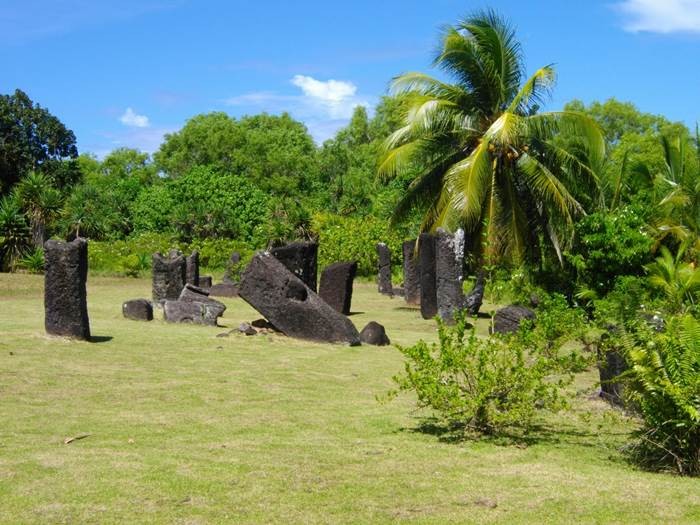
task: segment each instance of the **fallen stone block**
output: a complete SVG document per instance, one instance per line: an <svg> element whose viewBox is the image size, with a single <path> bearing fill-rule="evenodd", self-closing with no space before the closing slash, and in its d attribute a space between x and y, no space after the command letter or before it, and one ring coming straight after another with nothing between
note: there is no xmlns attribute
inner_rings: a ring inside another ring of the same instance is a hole
<svg viewBox="0 0 700 525"><path fill-rule="evenodd" d="M217 326L217 320L223 312L218 305L211 303L183 301L174 301L166 300L163 305L164 311L164 319L169 322L178 323L189 323L213 326Z"/></svg>
<svg viewBox="0 0 700 525"><path fill-rule="evenodd" d="M337 311L345 315L349 315L350 313L354 279L357 271L357 262L340 262L332 264L325 268L321 275L319 287L319 296L327 303Z"/></svg>
<svg viewBox="0 0 700 525"><path fill-rule="evenodd" d="M355 327L349 319L335 310L318 296L313 290L291 272L274 256L267 252L255 255L243 273L239 293L241 297L260 313L276 328L289 336L315 341L345 343L356 345L360 343L359 335Z"/></svg>
<svg viewBox="0 0 700 525"><path fill-rule="evenodd" d="M311 242L298 242L270 249L269 253L279 260L286 268L305 283L309 288L315 292L317 291L317 262L318 244Z"/></svg>
<svg viewBox="0 0 700 525"><path fill-rule="evenodd" d="M372 321L364 327L360 333L360 339L362 343L379 346L389 345L390 341L386 333L384 326L376 322Z"/></svg>
<svg viewBox="0 0 700 525"><path fill-rule="evenodd" d="M494 316L492 329L493 333L513 333L517 331L524 320L535 320L535 312L526 307L517 305L511 305L497 310Z"/></svg>
<svg viewBox="0 0 700 525"><path fill-rule="evenodd" d="M45 260L45 286L44 295L45 317L45 329L48 334L90 340L90 328L87 308L86 287L88 264L88 245L86 239L77 238L70 242L63 242L52 240L47 241L44 246Z"/></svg>
<svg viewBox="0 0 700 525"><path fill-rule="evenodd" d="M153 320L153 307L151 301L144 299L137 299L124 302L122 306L122 311L125 318L135 320L149 321Z"/></svg>

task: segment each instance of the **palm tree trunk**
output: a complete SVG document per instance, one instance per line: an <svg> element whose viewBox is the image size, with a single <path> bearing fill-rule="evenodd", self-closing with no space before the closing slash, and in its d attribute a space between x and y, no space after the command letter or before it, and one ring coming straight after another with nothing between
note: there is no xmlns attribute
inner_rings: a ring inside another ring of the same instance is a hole
<svg viewBox="0 0 700 525"><path fill-rule="evenodd" d="M30 221L31 231L32 243L35 248L43 248L45 240L46 232L45 224L43 220L36 218L32 218Z"/></svg>

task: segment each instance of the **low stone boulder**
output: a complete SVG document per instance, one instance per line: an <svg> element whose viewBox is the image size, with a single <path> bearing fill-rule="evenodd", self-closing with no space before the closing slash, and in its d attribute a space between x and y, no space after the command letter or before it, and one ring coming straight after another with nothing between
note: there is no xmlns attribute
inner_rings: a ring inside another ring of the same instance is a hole
<svg viewBox="0 0 700 525"><path fill-rule="evenodd" d="M211 303L182 301L178 300L176 301L165 301L163 306L164 310L164 319L169 322L176 323L189 323L213 326L217 326L217 320L223 312L217 305Z"/></svg>
<svg viewBox="0 0 700 525"><path fill-rule="evenodd" d="M340 262L332 264L325 268L321 275L319 287L319 296L327 303L337 311L345 315L349 315L350 313L354 279L357 271L357 262Z"/></svg>
<svg viewBox="0 0 700 525"><path fill-rule="evenodd" d="M199 281L199 287L207 289L212 287L213 281L211 276L201 276L200 274Z"/></svg>
<svg viewBox="0 0 700 525"><path fill-rule="evenodd" d="M210 297L210 293L206 290L189 284L183 288L178 301L184 302L201 303L206 305L205 320L205 324L216 325L218 319L226 311L226 305Z"/></svg>
<svg viewBox="0 0 700 525"><path fill-rule="evenodd" d="M253 336L258 334L257 330L248 323L244 322L239 325L238 330L241 333L247 336Z"/></svg>
<svg viewBox="0 0 700 525"><path fill-rule="evenodd" d="M535 315L534 311L527 307L516 305L511 305L498 310L495 314L493 322L493 333L513 333L517 331L523 320L535 320Z"/></svg>
<svg viewBox="0 0 700 525"><path fill-rule="evenodd" d="M88 245L86 240L82 238L77 238L70 242L63 242L52 240L47 241L44 246L45 260L45 284L44 289L45 329L48 334L90 340L90 331L86 293L86 285L88 266Z"/></svg>
<svg viewBox="0 0 700 525"><path fill-rule="evenodd" d="M153 307L151 301L144 299L137 299L124 302L122 306L122 311L125 318L135 320L149 321L153 320Z"/></svg>
<svg viewBox="0 0 700 525"><path fill-rule="evenodd" d="M371 321L364 327L360 333L360 339L362 343L379 346L385 346L390 344L390 340L387 335L384 326L376 322Z"/></svg>
<svg viewBox="0 0 700 525"><path fill-rule="evenodd" d="M239 292L240 296L267 319L275 327L288 336L315 341L324 342L346 343L352 345L360 344L359 334L351 321L324 301L300 279L291 272L274 256L268 252L262 252L255 255L243 273Z"/></svg>
<svg viewBox="0 0 700 525"><path fill-rule="evenodd" d="M235 298L239 296L239 285L231 283L219 283L213 285L209 287L208 291L210 296L223 297L231 298Z"/></svg>

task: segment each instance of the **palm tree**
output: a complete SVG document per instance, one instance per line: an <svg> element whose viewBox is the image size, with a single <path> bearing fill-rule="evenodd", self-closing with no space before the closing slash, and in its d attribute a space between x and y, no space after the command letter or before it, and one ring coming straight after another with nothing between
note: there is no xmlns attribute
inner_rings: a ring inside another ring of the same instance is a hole
<svg viewBox="0 0 700 525"><path fill-rule="evenodd" d="M413 181L395 209L394 221L400 220L415 208L426 210L420 230L465 227L482 261L493 261L503 256L516 260L535 253L540 238L548 237L560 260L563 236L570 232L574 217L584 211L576 196L597 187L597 178L590 166L601 161L605 150L604 136L593 120L577 112L538 112L539 105L547 97L556 77L551 64L540 69L524 82L523 52L512 28L492 10L469 17L444 30L434 65L454 80L452 84L421 73L407 73L393 80L392 92L406 96L409 102L404 124L386 140L379 168L380 175L386 177L411 175Z"/></svg>
<svg viewBox="0 0 700 525"><path fill-rule="evenodd" d="M692 264L683 261L686 245L682 245L675 256L664 246L661 247L661 255L652 263L646 266L650 284L661 291L667 299L666 308L672 313L682 312L689 306L694 305L700 289L700 270Z"/></svg>
<svg viewBox="0 0 700 525"><path fill-rule="evenodd" d="M0 270L13 270L22 254L23 249L25 248L28 230L25 217L19 204L13 196L10 195L0 198Z"/></svg>
<svg viewBox="0 0 700 525"><path fill-rule="evenodd" d="M61 208L61 196L59 191L53 187L51 179L42 173L38 172L29 172L15 187L15 195L25 210L29 219L32 239L32 245L36 248L42 248L45 241L47 224L57 216Z"/></svg>

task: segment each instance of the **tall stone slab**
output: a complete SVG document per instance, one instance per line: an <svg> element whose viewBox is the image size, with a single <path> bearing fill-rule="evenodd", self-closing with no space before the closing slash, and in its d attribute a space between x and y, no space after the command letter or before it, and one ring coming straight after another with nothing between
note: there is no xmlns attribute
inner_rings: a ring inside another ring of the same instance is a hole
<svg viewBox="0 0 700 525"><path fill-rule="evenodd" d="M86 239L77 238L70 242L63 242L52 240L47 241L44 246L45 254L45 290L44 295L45 317L45 329L48 334L90 340L90 332L86 294L86 285L88 265L88 245Z"/></svg>
<svg viewBox="0 0 700 525"><path fill-rule="evenodd" d="M324 269L321 275L319 287L319 296L327 303L337 311L345 315L349 315L350 313L353 285L357 270L357 261L351 262L340 262L330 265Z"/></svg>
<svg viewBox="0 0 700 525"><path fill-rule="evenodd" d="M435 241L436 251L436 291L438 314L446 323L454 323L455 314L463 307L464 298L463 287L463 272L465 239L464 230L458 229L453 235L439 228Z"/></svg>
<svg viewBox="0 0 700 525"><path fill-rule="evenodd" d="M199 252L195 249L186 259L186 283L195 286L199 286L200 275L199 274Z"/></svg>
<svg viewBox="0 0 700 525"><path fill-rule="evenodd" d="M405 241L402 246L403 258L404 294L405 301L409 304L417 305L420 304L420 268L418 254L416 251L416 239Z"/></svg>
<svg viewBox="0 0 700 525"><path fill-rule="evenodd" d="M166 300L177 300L186 282L186 260L182 254L174 250L172 250L167 257L159 253L153 254L152 263L153 284L152 289L154 303Z"/></svg>
<svg viewBox="0 0 700 525"><path fill-rule="evenodd" d="M473 316L477 316L482 304L485 291L485 273L483 269L477 273L477 275L475 283L471 291L464 297L464 307L469 315Z"/></svg>
<svg viewBox="0 0 700 525"><path fill-rule="evenodd" d="M263 252L255 255L243 273L240 285L240 296L267 319L274 327L289 336L321 342L345 343L352 345L360 344L359 334L352 322L325 302L309 287L291 272L275 257L268 252Z"/></svg>
<svg viewBox="0 0 700 525"><path fill-rule="evenodd" d="M436 240L434 235L426 233L419 235L419 257L421 294L420 298L421 314L424 319L430 319L436 316L438 312L437 299L436 258Z"/></svg>
<svg viewBox="0 0 700 525"><path fill-rule="evenodd" d="M376 248L378 259L378 289L379 293L387 295L393 295L393 290L391 268L391 253L388 247L385 243L377 243Z"/></svg>
<svg viewBox="0 0 700 525"><path fill-rule="evenodd" d="M303 281L309 288L315 292L317 291L317 270L318 244L311 242L297 242L288 244L284 246L270 249L269 252L276 258L291 272Z"/></svg>

